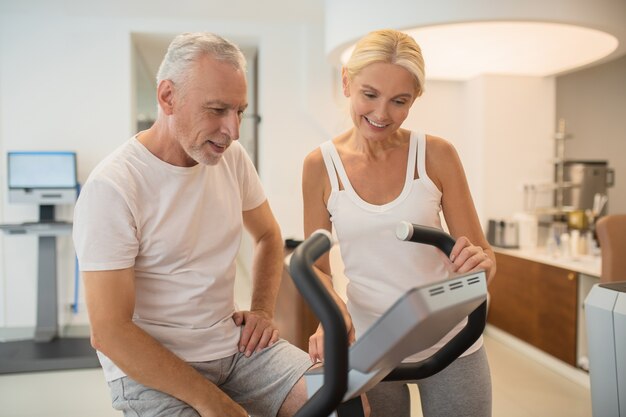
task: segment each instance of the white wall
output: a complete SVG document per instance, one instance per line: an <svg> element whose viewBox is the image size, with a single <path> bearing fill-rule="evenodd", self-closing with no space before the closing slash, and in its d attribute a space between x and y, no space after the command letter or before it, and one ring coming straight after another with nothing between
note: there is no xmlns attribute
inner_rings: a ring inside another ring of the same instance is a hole
<svg viewBox="0 0 626 417"><path fill-rule="evenodd" d="M557 78L557 94L556 103L557 117L566 120L566 132L571 134L571 139L566 140L565 158L580 160L607 160L610 167L615 170L615 186L608 189L608 214L622 214L626 212L626 56L616 60Z"/></svg>
<svg viewBox="0 0 626 417"><path fill-rule="evenodd" d="M478 213L484 226L489 218L505 218L523 210L523 184L550 181L553 174L552 162L553 150L555 81L553 77L528 77L485 75L465 82L427 81L425 94L416 102L405 125L410 128L417 129L445 138L454 144L463 163ZM551 199L544 199L546 205Z"/></svg>
<svg viewBox="0 0 626 417"><path fill-rule="evenodd" d="M17 149L66 149L78 151L79 180L83 183L95 164L134 133L134 103L133 98L131 32L175 33L198 30L215 31L233 40L257 43L259 50L259 112L263 118L260 128L260 171L269 198L286 236L301 236L300 170L303 156L328 137L325 112L333 113L327 103L319 108L309 108L332 94L329 90L331 71L322 53L322 23L290 20L264 22L261 17L256 21L139 18L91 17L53 13L52 17L46 12L4 12L0 14L0 152ZM0 326L20 327L35 325L36 238L3 236L0 248L0 296ZM73 299L74 256L70 239L59 243L59 305L64 312ZM37 220L36 207L7 205L3 184L1 192L0 223L14 223ZM59 211L59 218L71 220L71 207ZM61 314L61 323L68 319Z"/></svg>
<svg viewBox="0 0 626 417"><path fill-rule="evenodd" d="M553 77L542 78L488 75L483 77L482 83L485 93L485 109L484 116L486 127L484 138L484 158L483 183L485 187L484 202L484 215L490 218L510 217L513 213L523 211L523 185L527 183L544 183L552 181L553 171L555 121L555 81ZM538 207L552 204L552 194L548 192L538 196Z"/></svg>
<svg viewBox="0 0 626 417"><path fill-rule="evenodd" d="M330 67L324 55L322 13L317 18L310 2L311 17L271 18L272 9L264 15L236 18L236 13L220 19L218 13L197 14L214 17L205 19L178 17L169 18L145 17L133 8L123 18L124 13L101 13L102 17L89 17L84 5L74 2L80 12L69 15L42 6L42 11L5 11L0 14L0 155L11 149L69 149L78 151L79 177L83 182L97 162L133 134L135 115L131 32L174 33L198 30L215 31L237 42L257 45L259 53L259 109L262 119L259 129L259 171L272 207L286 237L302 237L301 166L305 155L321 143L349 126L345 101L339 92L339 69ZM552 131L546 119L554 120L551 79L511 80L495 76L464 83L429 81L424 95L415 105L405 126L447 138L455 144L463 161L481 219L520 209L518 184L529 176L542 175L543 163L552 155L540 144ZM1 237L0 242L0 326L33 326L35 321L36 249L33 237ZM59 304L66 313L73 297L74 258L71 240L65 238L59 244ZM0 189L0 223L13 223L36 220L36 207L7 205L4 184ZM63 208L58 217L71 220L71 208ZM154 3L151 10L160 6L165 15L171 10L168 4ZM537 168L530 175L519 170L529 167ZM78 322L87 322L83 315L73 319ZM68 314L62 314L61 323L69 321Z"/></svg>

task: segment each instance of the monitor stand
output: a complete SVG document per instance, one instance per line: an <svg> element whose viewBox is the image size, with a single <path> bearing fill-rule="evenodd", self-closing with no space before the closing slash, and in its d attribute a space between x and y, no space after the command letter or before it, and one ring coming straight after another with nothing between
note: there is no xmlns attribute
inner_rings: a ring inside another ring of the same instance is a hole
<svg viewBox="0 0 626 417"><path fill-rule="evenodd" d="M34 338L35 342L49 342L58 336L58 326L57 279L56 274L57 268L56 235L47 236L39 235L38 240L38 277L37 300L37 324ZM54 223L55 207L52 205L39 205L40 218L39 223Z"/></svg>
<svg viewBox="0 0 626 417"><path fill-rule="evenodd" d="M95 351L91 346L89 337L75 338L67 338L59 336L57 290L57 263L56 240L59 235L66 235L71 233L71 224L57 224L54 218L54 205L41 205L40 210L40 216L39 223L30 223L21 225L23 234L34 234L38 236L38 263L36 328L33 339L7 342L0 342L0 374L6 373L29 372L69 369L92 368L100 366ZM55 224L53 228L41 230L41 224Z"/></svg>
<svg viewBox="0 0 626 417"><path fill-rule="evenodd" d="M40 205L39 208L39 222L42 223L54 223L55 221L55 206L53 205Z"/></svg>

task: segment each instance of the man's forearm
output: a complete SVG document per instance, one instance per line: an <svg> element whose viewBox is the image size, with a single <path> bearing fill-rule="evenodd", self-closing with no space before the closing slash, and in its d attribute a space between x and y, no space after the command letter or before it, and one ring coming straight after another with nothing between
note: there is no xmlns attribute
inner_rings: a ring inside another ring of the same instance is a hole
<svg viewBox="0 0 626 417"><path fill-rule="evenodd" d="M108 325L105 329L94 327L92 339L94 346L111 360L132 379L144 385L158 390L173 396L185 402L196 409L204 408L219 396L224 395L217 387L201 375L192 367L163 346L155 339L132 322L127 322L122 324Z"/></svg>
<svg viewBox="0 0 626 417"><path fill-rule="evenodd" d="M276 301L282 276L284 254L282 238L279 231L268 235L258 241L254 252L254 256L252 272L253 278L253 288L251 304L251 310L256 311L264 311L273 319Z"/></svg>

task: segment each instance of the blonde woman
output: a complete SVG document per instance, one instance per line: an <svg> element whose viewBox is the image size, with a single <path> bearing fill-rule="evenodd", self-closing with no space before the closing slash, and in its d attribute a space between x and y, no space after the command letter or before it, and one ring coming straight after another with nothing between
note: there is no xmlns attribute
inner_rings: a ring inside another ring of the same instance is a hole
<svg viewBox="0 0 626 417"><path fill-rule="evenodd" d="M347 279L347 306L334 291L333 294L344 315L351 341L357 338L406 291L412 287L445 278L450 274L485 269L490 280L495 272L495 256L483 234L461 162L453 146L444 139L401 128L412 105L424 90L424 63L420 48L410 36L394 30L381 30L369 34L360 40L342 71L343 94L349 99L353 127L311 152L305 159L303 171L304 225L306 237L317 229L336 230ZM491 378L481 338L449 367L438 374L418 382L424 416L491 416ZM448 259L431 246L407 244L395 239L395 226L401 220L442 229L441 211L451 234L458 240ZM367 394L374 416L410 416L409 388L404 383L383 382ZM321 326L310 339L309 352L312 361L323 360L323 330ZM316 263L317 271L332 292L332 272L327 254ZM405 360L416 361L429 356L460 330L462 322L436 345Z"/></svg>

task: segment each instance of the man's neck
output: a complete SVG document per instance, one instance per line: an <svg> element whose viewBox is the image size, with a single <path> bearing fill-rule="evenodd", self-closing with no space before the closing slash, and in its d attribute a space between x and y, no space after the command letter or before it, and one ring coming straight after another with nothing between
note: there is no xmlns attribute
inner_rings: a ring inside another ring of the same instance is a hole
<svg viewBox="0 0 626 417"><path fill-rule="evenodd" d="M157 120L153 126L146 130L138 133L136 137L152 154L163 161L175 166L188 167L196 165L198 163L191 159L184 151L180 145L162 124Z"/></svg>

